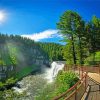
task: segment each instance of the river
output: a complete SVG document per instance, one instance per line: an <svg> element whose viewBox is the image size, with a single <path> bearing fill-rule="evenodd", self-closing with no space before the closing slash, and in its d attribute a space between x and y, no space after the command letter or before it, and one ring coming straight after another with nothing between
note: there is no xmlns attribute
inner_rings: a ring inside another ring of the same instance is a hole
<svg viewBox="0 0 100 100"><path fill-rule="evenodd" d="M26 92L27 96L30 96L28 97L33 96L34 96L38 94L39 90L43 88L46 84L51 83L53 82L59 71L63 69L64 67L65 62L63 61L55 61L51 63L51 67L49 68L44 68L44 73L43 74L35 75L30 75L25 77L20 81L16 83L20 86L18 87L13 87L12 90L13 88L15 92L21 93Z"/></svg>

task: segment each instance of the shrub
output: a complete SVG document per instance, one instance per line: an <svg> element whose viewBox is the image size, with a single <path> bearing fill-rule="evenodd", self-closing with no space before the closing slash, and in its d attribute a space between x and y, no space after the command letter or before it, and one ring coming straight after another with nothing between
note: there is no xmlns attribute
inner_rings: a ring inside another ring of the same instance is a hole
<svg viewBox="0 0 100 100"><path fill-rule="evenodd" d="M16 84L14 83L18 80L16 78L15 80L12 76L11 78L7 79L5 83L7 84L5 85L7 85Z"/></svg>
<svg viewBox="0 0 100 100"><path fill-rule="evenodd" d="M77 76L74 72L70 72L60 71L60 73L58 73L57 78L56 76L55 82L44 87L44 88L40 93L40 95L39 93L35 99L36 100L41 100L39 99L43 98L43 100L50 100L54 97L66 91L71 87L79 80Z"/></svg>
<svg viewBox="0 0 100 100"><path fill-rule="evenodd" d="M95 53L95 58L94 60L94 55L92 54L88 57L85 59L85 65L95 65L100 63L100 51L98 52Z"/></svg>
<svg viewBox="0 0 100 100"><path fill-rule="evenodd" d="M62 93L69 89L71 87L79 80L76 74L75 73L70 71L70 72L63 71L61 72L57 75L56 82L58 88L57 91L58 93L56 94L61 93Z"/></svg>

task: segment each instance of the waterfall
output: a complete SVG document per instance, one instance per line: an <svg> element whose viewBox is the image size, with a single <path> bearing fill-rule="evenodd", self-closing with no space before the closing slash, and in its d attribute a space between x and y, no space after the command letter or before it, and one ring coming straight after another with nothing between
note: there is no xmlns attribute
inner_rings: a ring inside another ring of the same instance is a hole
<svg viewBox="0 0 100 100"><path fill-rule="evenodd" d="M44 68L45 72L44 74L40 74L40 76L46 79L47 79L47 81L48 83L53 82L54 78L57 76L58 72L64 68L65 62L63 61L55 61L51 63L51 67L49 68L44 67L46 68ZM32 82L32 77L34 77L34 79L38 76L36 75L32 75L34 76L29 75L31 76L28 76L22 79L21 81L17 82L17 85L21 86L20 87L20 88L17 86L15 86L11 89L14 89L15 92L21 93L25 91L29 91L28 88L31 87L33 80ZM30 93L32 92L27 92ZM30 79L31 79L31 80L30 81ZM37 83L38 83L38 82L37 81Z"/></svg>
<svg viewBox="0 0 100 100"><path fill-rule="evenodd" d="M46 69L46 72L45 77L48 81L49 82L53 82L54 78L57 76L58 72L64 68L64 66L65 62L63 61L54 61L53 63L52 61L51 68Z"/></svg>

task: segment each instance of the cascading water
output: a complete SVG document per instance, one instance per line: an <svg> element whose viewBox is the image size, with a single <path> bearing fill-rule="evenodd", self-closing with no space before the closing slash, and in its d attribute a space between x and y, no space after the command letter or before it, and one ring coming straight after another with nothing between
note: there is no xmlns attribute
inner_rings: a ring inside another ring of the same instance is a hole
<svg viewBox="0 0 100 100"><path fill-rule="evenodd" d="M54 61L53 63L52 61L51 68L46 68L45 66L44 70L45 68L45 73L44 74L40 74L40 76L44 78L45 80L46 78L48 83L53 82L54 78L57 76L58 72L64 68L65 62L63 61ZM32 87L32 81L33 83L32 78L33 77L35 78L33 79L37 78L37 75L33 75L33 76L28 76L24 78L22 78L24 79L16 83L21 86L20 87L20 88L15 86L15 87L12 88L16 91L15 92L23 93L21 92L28 91L28 94L32 93L28 90L30 90L29 87L33 88ZM35 84L34 82L33 85Z"/></svg>
<svg viewBox="0 0 100 100"><path fill-rule="evenodd" d="M45 73L46 78L48 81L49 82L53 82L54 78L57 76L58 72L64 68L64 66L65 62L63 61L55 61L51 64L51 68L47 69L46 70L46 75Z"/></svg>

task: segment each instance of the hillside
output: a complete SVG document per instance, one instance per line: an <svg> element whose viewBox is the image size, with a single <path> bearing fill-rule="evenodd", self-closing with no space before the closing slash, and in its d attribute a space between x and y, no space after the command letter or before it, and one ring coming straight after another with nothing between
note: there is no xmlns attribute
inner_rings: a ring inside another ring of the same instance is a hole
<svg viewBox="0 0 100 100"><path fill-rule="evenodd" d="M48 43L37 43L32 40L18 36L19 35L13 36L14 35L7 36L9 35L0 34L0 78L1 80L7 78L9 78L13 76L19 78L23 77L24 76L25 76L31 72L33 72L33 74L36 72L40 72L42 68L42 66L47 66L48 68L50 61L55 60L61 60L62 56L61 58L62 55L60 54L62 49L62 46L58 44L56 44L50 43L48 46ZM56 50L56 53L54 53L54 50Z"/></svg>

